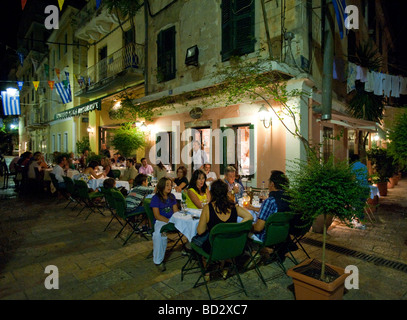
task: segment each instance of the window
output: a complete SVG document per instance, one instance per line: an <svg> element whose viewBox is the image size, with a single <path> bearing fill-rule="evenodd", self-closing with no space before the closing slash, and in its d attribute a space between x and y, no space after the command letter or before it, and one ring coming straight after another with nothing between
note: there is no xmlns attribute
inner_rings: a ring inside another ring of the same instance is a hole
<svg viewBox="0 0 407 320"><path fill-rule="evenodd" d="M158 82L164 82L175 78L175 71L176 73L175 64L175 28L174 26L162 31L158 34L157 45L157 78Z"/></svg>
<svg viewBox="0 0 407 320"><path fill-rule="evenodd" d="M233 56L239 56L253 52L255 40L254 33L254 19L255 13L254 0L223 0L221 5L222 19L222 61L228 60Z"/></svg>
<svg viewBox="0 0 407 320"><path fill-rule="evenodd" d="M323 130L323 159L325 163L326 163L333 152L333 129L328 127L324 127Z"/></svg>
<svg viewBox="0 0 407 320"><path fill-rule="evenodd" d="M57 150L55 151L61 152L61 141L62 143L61 138L61 134L58 134L57 137Z"/></svg>
<svg viewBox="0 0 407 320"><path fill-rule="evenodd" d="M241 176L253 177L254 171L254 126L249 124L245 125L238 125L230 127L222 127L223 135L223 164L219 173L224 174L224 169L229 165L233 165ZM232 130L234 134L228 133L224 130ZM235 141L227 141L233 137Z"/></svg>
<svg viewBox="0 0 407 320"><path fill-rule="evenodd" d="M64 134L64 152L66 152L67 154L68 150L68 134L66 131Z"/></svg>
<svg viewBox="0 0 407 320"><path fill-rule="evenodd" d="M171 168L171 170L175 171L175 165L173 162L173 158L175 150L173 150L172 135L174 134L170 131L171 132L159 132L156 136L156 161L161 161L166 167Z"/></svg>
<svg viewBox="0 0 407 320"><path fill-rule="evenodd" d="M55 143L56 143L55 139L56 141L55 137L55 133L53 136L52 134L52 139L51 144L52 152L55 152L56 150Z"/></svg>

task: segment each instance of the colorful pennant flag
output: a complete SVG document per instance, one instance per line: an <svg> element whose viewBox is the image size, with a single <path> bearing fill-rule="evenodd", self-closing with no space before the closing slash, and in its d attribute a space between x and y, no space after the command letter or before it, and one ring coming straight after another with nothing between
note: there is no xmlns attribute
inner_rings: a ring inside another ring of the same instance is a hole
<svg viewBox="0 0 407 320"><path fill-rule="evenodd" d="M96 8L99 9L101 2L101 0L96 0Z"/></svg>
<svg viewBox="0 0 407 320"><path fill-rule="evenodd" d="M344 35L348 35L348 31L345 26L345 21L347 17L347 15L345 12L346 5L346 1L344 0L333 0L333 3L336 15L338 25L341 39L343 39Z"/></svg>
<svg viewBox="0 0 407 320"><path fill-rule="evenodd" d="M22 9L23 11L26 4L27 0L21 0Z"/></svg>
<svg viewBox="0 0 407 320"><path fill-rule="evenodd" d="M55 71L57 76L59 81L60 81L60 69L56 68L54 69Z"/></svg>
<svg viewBox="0 0 407 320"><path fill-rule="evenodd" d="M1 94L3 105L3 111L5 116L12 115L20 115L21 113L19 95L19 91L16 89L12 90L8 89L7 91L2 91Z"/></svg>
<svg viewBox="0 0 407 320"><path fill-rule="evenodd" d="M62 11L63 3L64 5L64 0L58 0L60 11Z"/></svg>
<svg viewBox="0 0 407 320"><path fill-rule="evenodd" d="M69 96L67 91L64 87L63 83L55 83L55 86L59 95L61 98L63 104L66 104L70 102Z"/></svg>
<svg viewBox="0 0 407 320"><path fill-rule="evenodd" d="M36 91L38 90L39 84L41 82L37 81L33 81L33 84Z"/></svg>
<svg viewBox="0 0 407 320"><path fill-rule="evenodd" d="M48 81L48 84L51 90L53 90L54 85L55 81Z"/></svg>
<svg viewBox="0 0 407 320"><path fill-rule="evenodd" d="M21 65L22 66L23 66L24 60L24 54L20 52L17 52L17 54L19 58Z"/></svg>
<svg viewBox="0 0 407 320"><path fill-rule="evenodd" d="M24 83L23 81L17 81L17 85L18 85L20 91L21 91Z"/></svg>

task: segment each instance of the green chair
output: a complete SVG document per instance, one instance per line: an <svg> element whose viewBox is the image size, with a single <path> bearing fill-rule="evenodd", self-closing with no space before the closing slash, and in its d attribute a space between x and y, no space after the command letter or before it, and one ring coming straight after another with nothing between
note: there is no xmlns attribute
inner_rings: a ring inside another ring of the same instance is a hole
<svg viewBox="0 0 407 320"><path fill-rule="evenodd" d="M121 171L117 169L112 169L112 172L114 176L114 179L119 179L121 175Z"/></svg>
<svg viewBox="0 0 407 320"><path fill-rule="evenodd" d="M103 188L105 187L100 187L100 192L104 195L106 206L109 210L111 213L112 217L111 219L105 228L104 230L105 232L110 225L111 223L115 218L119 223L123 228L123 224L120 219L117 215L115 211L115 204L114 199L111 193L111 189Z"/></svg>
<svg viewBox="0 0 407 320"><path fill-rule="evenodd" d="M51 181L55 188L58 194L62 195L62 196L68 200L70 200L68 193L69 192L65 189L60 188L58 180L56 178L55 174L51 172L49 175L50 175Z"/></svg>
<svg viewBox="0 0 407 320"><path fill-rule="evenodd" d="M286 273L286 270L281 259L278 254L278 250L287 244L287 239L289 239L289 234L290 222L294 215L289 212L278 212L271 215L267 220L265 224L265 228L266 232L264 242L258 241L254 241L254 243L258 244L259 248L255 254L256 255L251 255L251 258L247 266L250 266L253 261L254 266L258 275L264 284L267 286L266 282L263 276L258 267L255 259L262 249L266 247L273 249L273 253L270 257L270 261L276 261L280 268ZM294 263L298 264L292 254L290 250L288 250L294 262Z"/></svg>
<svg viewBox="0 0 407 320"><path fill-rule="evenodd" d="M201 272L199 277L193 287L195 288L200 285L199 282L202 277L209 297L212 301L205 275L212 264L221 261L228 260L232 260L232 269L236 274L243 292L247 295L245 288L239 274L236 264L235 258L241 256L244 252L249 233L252 226L252 220L240 223L221 223L216 225L211 231L209 235L209 240L211 247L210 253L208 253L198 246L193 242L191 244L194 253L190 256L190 260L192 259L192 255L194 255L198 262ZM206 258L206 267L204 267L202 257ZM182 274L180 278L184 278Z"/></svg>
<svg viewBox="0 0 407 320"><path fill-rule="evenodd" d="M126 222L121 229L114 238L116 238L120 235L126 226L129 225L132 229L132 231L124 241L123 246L124 246L135 232L140 233L147 241L148 239L139 229L139 225L143 222L145 215L145 211L139 211L130 213L126 212L126 203L125 199L123 195L120 191L113 189L110 190L114 204L113 204L116 211L117 216L124 220Z"/></svg>
<svg viewBox="0 0 407 320"><path fill-rule="evenodd" d="M176 246L180 241L185 251L185 244L182 238L183 238L183 234L178 231L173 223L168 223L162 227L160 231L161 233L174 234L177 236L172 247L168 251L172 251ZM143 201L143 205L147 216L150 222L152 230L154 233L155 218L152 210L150 206L151 200L151 198L145 198Z"/></svg>
<svg viewBox="0 0 407 320"><path fill-rule="evenodd" d="M64 176L63 177L65 183L66 189L66 190L70 195L68 204L64 207L66 208L72 203L76 203L76 204L73 209L75 209L80 203L80 199L78 194L78 190L75 188L73 180L71 178Z"/></svg>
<svg viewBox="0 0 407 320"><path fill-rule="evenodd" d="M312 220L305 220L301 219L301 214L295 214L293 218L290 222L290 226L289 233L291 242L295 245L299 245L308 258L309 259L311 258L301 243L301 239L307 234L311 227L313 222Z"/></svg>
<svg viewBox="0 0 407 320"><path fill-rule="evenodd" d="M94 203L95 199L99 198L99 199L103 197L103 194L99 192L94 192L90 193L89 190L88 186L86 182L81 180L74 180L74 185L80 200L84 205L84 206L78 214L78 217L86 207L87 208L91 211L85 219L86 221L90 215L96 211L97 212L104 216L103 212L100 209L98 205Z"/></svg>

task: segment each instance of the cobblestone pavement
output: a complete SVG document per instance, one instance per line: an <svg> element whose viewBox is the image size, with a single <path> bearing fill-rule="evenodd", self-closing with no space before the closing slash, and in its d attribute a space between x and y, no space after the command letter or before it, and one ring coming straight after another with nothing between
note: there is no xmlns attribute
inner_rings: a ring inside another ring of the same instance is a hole
<svg viewBox="0 0 407 320"><path fill-rule="evenodd" d="M66 202L51 198L18 197L12 189L0 190L0 299L71 300L143 299L152 300L199 300L208 298L205 287L192 288L198 277L198 273L188 273L181 282L180 270L188 258L182 255L180 247L167 255L166 272L161 272L155 268L151 258L152 242L136 235L124 247L122 239L114 237L119 229L119 223L113 223L107 231L103 231L111 217L93 214L85 221L85 212L78 216L79 209L72 210L72 205L65 209ZM376 214L377 222L373 224L366 222L366 230L352 229L335 221L328 232L328 243L362 252L369 255L407 264L407 179L403 178L395 188L389 190L389 196L380 198L380 205ZM359 289L346 291L344 300L407 299L407 272L369 262L346 254L327 250L327 262L342 267L353 265L358 267L360 276ZM293 300L292 281L275 263L260 268L267 281L266 289L253 269L242 275L242 280L247 290L247 296L239 290L236 277L213 279L209 285L212 296L227 300ZM44 285L46 277L45 268L50 265L57 266L59 271L59 290L47 290ZM312 258L321 258L321 247L307 243L303 245ZM322 235L310 232L305 236L310 240L321 241ZM293 255L301 262L306 257L302 250L296 250ZM285 267L290 268L294 264L286 258Z"/></svg>

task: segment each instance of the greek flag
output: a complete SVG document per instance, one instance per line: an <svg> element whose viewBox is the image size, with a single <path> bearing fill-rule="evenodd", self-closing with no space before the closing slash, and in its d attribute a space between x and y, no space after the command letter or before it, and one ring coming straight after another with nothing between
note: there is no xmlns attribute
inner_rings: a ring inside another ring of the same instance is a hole
<svg viewBox="0 0 407 320"><path fill-rule="evenodd" d="M341 39L343 39L344 35L347 35L348 31L346 28L345 23L346 17L347 19L347 15L345 12L346 5L346 1L344 0L333 0L333 3L335 11Z"/></svg>
<svg viewBox="0 0 407 320"><path fill-rule="evenodd" d="M71 90L71 88L69 82L69 74L67 71L66 74L67 80L66 80L63 82L55 83L55 86L59 95L61 98L63 104L66 104L72 101Z"/></svg>
<svg viewBox="0 0 407 320"><path fill-rule="evenodd" d="M20 105L19 92L17 89L13 90L8 90L6 91L2 91L1 94L3 105L3 111L5 116L12 115L20 115L21 113Z"/></svg>

